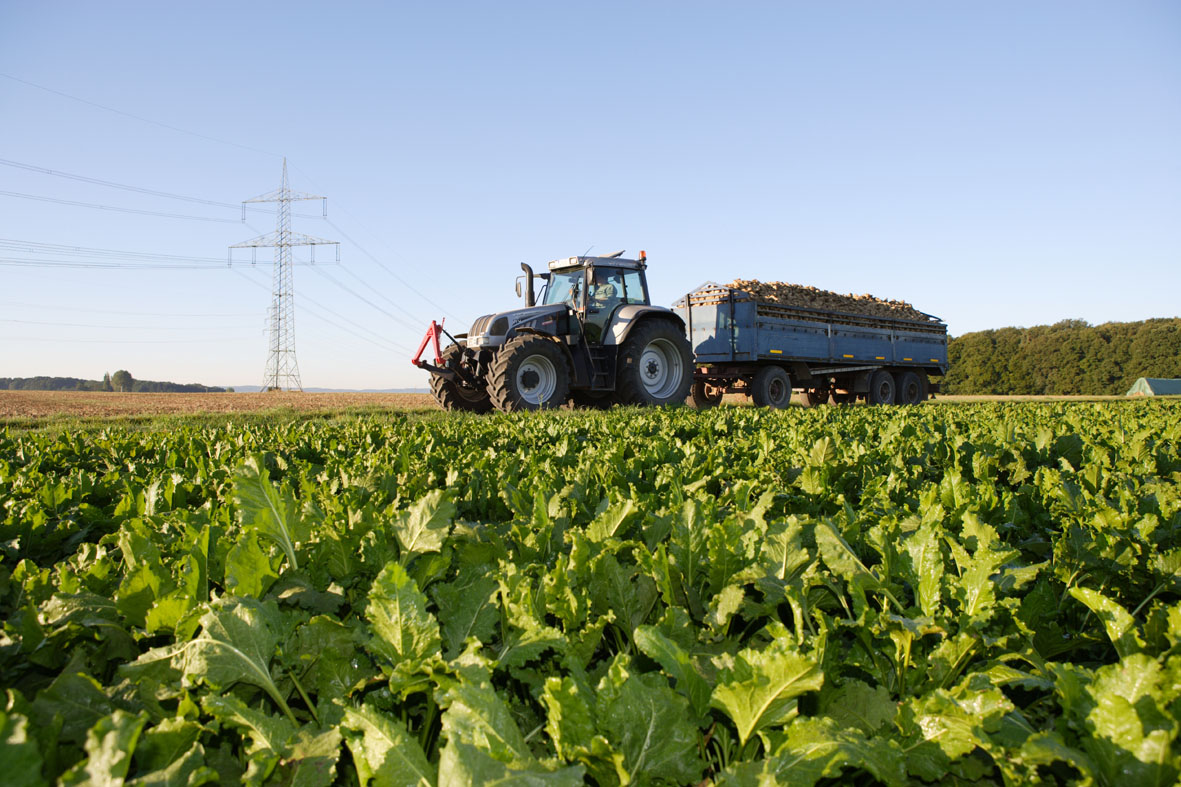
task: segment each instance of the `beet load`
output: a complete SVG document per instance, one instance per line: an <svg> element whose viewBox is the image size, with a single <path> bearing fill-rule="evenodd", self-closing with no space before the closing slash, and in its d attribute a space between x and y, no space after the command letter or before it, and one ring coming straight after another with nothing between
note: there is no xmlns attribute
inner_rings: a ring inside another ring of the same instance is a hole
<svg viewBox="0 0 1181 787"><path fill-rule="evenodd" d="M908 302L879 298L869 294L841 294L810 286L779 282L762 282L758 280L736 279L725 286L751 294L754 299L791 306L823 310L854 313L889 318L925 321L934 321L932 317L916 309Z"/></svg>

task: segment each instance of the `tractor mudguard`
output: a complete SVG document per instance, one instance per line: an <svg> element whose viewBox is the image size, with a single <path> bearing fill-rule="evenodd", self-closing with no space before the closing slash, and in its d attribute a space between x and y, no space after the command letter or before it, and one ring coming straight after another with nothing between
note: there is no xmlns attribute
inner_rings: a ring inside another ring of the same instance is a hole
<svg viewBox="0 0 1181 787"><path fill-rule="evenodd" d="M603 344L608 346L621 345L625 342L633 327L640 322L642 318L656 317L674 322L683 333L685 329L685 323L676 313L669 309L656 306L633 304L627 304L617 309L612 316L608 331L605 334Z"/></svg>

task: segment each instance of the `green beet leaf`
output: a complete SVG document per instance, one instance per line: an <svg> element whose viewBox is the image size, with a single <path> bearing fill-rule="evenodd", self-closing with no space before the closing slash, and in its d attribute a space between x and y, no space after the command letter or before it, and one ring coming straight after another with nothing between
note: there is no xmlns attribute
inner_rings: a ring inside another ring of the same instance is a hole
<svg viewBox="0 0 1181 787"><path fill-rule="evenodd" d="M702 716L707 713L710 703L711 688L694 664L689 654L676 643L667 637L658 629L652 626L639 626L635 633L635 642L640 651L660 664L663 669L676 681L675 686L676 690L687 698L695 714Z"/></svg>
<svg viewBox="0 0 1181 787"><path fill-rule="evenodd" d="M1091 589L1075 587L1070 589L1071 596L1087 606L1103 624L1107 634L1121 659L1143 651L1144 643L1137 631L1135 620L1122 606Z"/></svg>
<svg viewBox="0 0 1181 787"><path fill-rule="evenodd" d="M429 493L398 514L391 522L392 528L402 550L401 563L405 566L413 556L429 552L436 552L440 550L449 531L456 512L456 507L445 490L439 489Z"/></svg>
<svg viewBox="0 0 1181 787"><path fill-rule="evenodd" d="M222 691L239 682L251 684L265 690L290 719L295 719L271 676L270 665L280 638L281 619L272 602L264 604L251 598L224 597L200 619L201 630L195 639L147 652L132 666L142 669L166 660L192 684L203 683L216 691Z"/></svg>
<svg viewBox="0 0 1181 787"><path fill-rule="evenodd" d="M607 675L599 683L597 701L597 726L614 750L623 755L622 767L631 781L643 784L659 780L675 783L695 783L701 780L703 765L697 755L698 733L688 701L673 691L656 676L643 676L629 673L624 658L619 657L612 664Z"/></svg>
<svg viewBox="0 0 1181 787"><path fill-rule="evenodd" d="M779 638L764 650L744 649L733 659L733 665L722 669L711 697L711 705L727 714L736 726L741 744L745 745L746 741L758 730L784 724L796 714L796 698L807 692L819 690L825 680L819 666L811 659L793 650L785 640Z"/></svg>
<svg viewBox="0 0 1181 787"><path fill-rule="evenodd" d="M828 718L798 719L791 724L784 736L778 736L773 755L763 760L739 764L728 769L718 781L718 787L753 787L771 784L811 787L823 779L833 779L840 783L861 783L855 775L859 770L869 774L878 782L893 787L909 784L903 766L904 755L897 743L882 737L868 737L857 729L841 729Z"/></svg>
<svg viewBox="0 0 1181 787"><path fill-rule="evenodd" d="M345 738L353 757L362 787L369 785L376 787L434 787L436 769L429 763L418 742L406 729L403 723L369 706L355 707L345 707L342 725L345 731Z"/></svg>
<svg viewBox="0 0 1181 787"><path fill-rule="evenodd" d="M299 569L295 550L296 545L309 537L310 529L301 516L294 496L287 490L278 488L270 481L269 474L258 457L249 457L235 473L233 480L233 498L238 508L238 517L244 528L253 530L277 543L286 556L292 569Z"/></svg>
<svg viewBox="0 0 1181 787"><path fill-rule="evenodd" d="M87 757L62 776L62 785L114 785L121 784L128 772L132 759L132 755L147 719L147 714L132 714L117 709L112 714L101 719L88 731L85 749Z"/></svg>
<svg viewBox="0 0 1181 787"><path fill-rule="evenodd" d="M439 655L441 644L438 622L427 610L427 599L399 563L391 562L379 574L371 587L366 611L373 633L369 643L370 650L387 660L403 675L413 673L429 657Z"/></svg>
<svg viewBox="0 0 1181 787"><path fill-rule="evenodd" d="M128 787L198 787L205 784L218 784L224 782L220 774L206 764L206 751L200 743L194 743L189 749L173 758L167 765L153 771L146 773L127 783Z"/></svg>
<svg viewBox="0 0 1181 787"><path fill-rule="evenodd" d="M47 783L42 777L42 758L37 742L30 737L28 717L14 711L0 711L0 774L3 774L3 783L12 787L30 787Z"/></svg>
<svg viewBox="0 0 1181 787"><path fill-rule="evenodd" d="M474 682L463 680L450 687L438 700L446 710L442 718L443 733L450 742L461 742L478 748L503 763L518 763L531 761L532 755L506 704L488 681Z"/></svg>
<svg viewBox="0 0 1181 787"><path fill-rule="evenodd" d="M507 763L497 759L483 749L459 740L449 740L440 753L439 772L439 783L447 785L481 785L485 787L583 787L585 769L580 765L551 770L535 760L523 763Z"/></svg>
<svg viewBox="0 0 1181 787"><path fill-rule="evenodd" d="M483 566L466 567L453 581L433 585L431 591L438 609L438 618L448 657L453 657L459 653L470 636L484 643L493 633L499 620L499 612L497 604L497 592L499 585L495 579L489 575Z"/></svg>

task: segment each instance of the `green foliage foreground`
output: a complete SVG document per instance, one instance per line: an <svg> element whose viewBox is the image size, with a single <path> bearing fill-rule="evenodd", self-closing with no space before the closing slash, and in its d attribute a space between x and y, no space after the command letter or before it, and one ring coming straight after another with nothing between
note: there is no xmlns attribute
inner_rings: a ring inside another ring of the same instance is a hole
<svg viewBox="0 0 1181 787"><path fill-rule="evenodd" d="M7 694L0 715L0 761L5 783L284 784L716 784L1171 784L1178 778L1181 710L1181 403L1118 403L878 408L676 410L421 420L363 415L350 420L0 435L0 671Z"/></svg>

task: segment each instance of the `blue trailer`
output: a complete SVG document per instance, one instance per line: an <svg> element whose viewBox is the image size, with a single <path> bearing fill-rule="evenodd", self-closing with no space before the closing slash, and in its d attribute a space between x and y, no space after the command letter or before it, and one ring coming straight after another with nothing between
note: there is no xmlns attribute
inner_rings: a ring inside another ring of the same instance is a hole
<svg viewBox="0 0 1181 787"><path fill-rule="evenodd" d="M715 405L725 393L745 393L761 406L783 407L789 404L793 389L802 390L810 404L851 402L861 398L875 404L917 404L939 390L930 377L944 375L948 369L947 324L928 314L924 320L901 319L800 307L758 300L745 291L708 283L678 300L673 309L683 319L695 356L695 373L691 399L699 407Z"/></svg>

